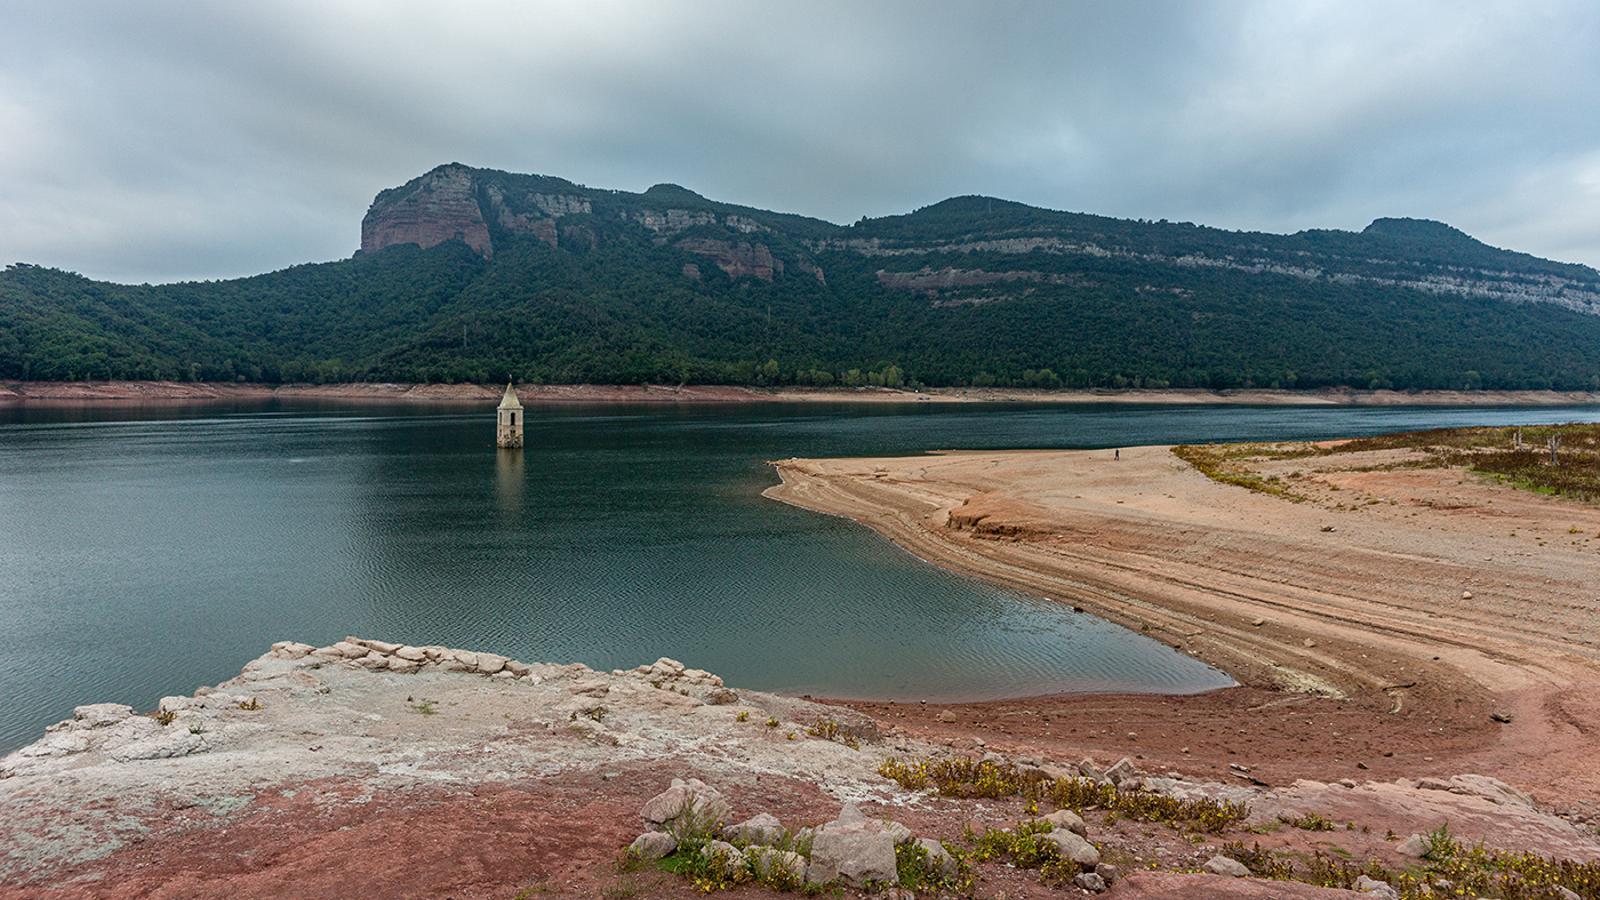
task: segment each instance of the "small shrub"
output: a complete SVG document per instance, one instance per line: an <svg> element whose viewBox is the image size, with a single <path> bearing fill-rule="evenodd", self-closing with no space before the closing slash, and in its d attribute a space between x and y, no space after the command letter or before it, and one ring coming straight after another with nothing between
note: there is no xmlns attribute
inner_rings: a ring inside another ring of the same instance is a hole
<svg viewBox="0 0 1600 900"><path fill-rule="evenodd" d="M177 717L176 712L171 710L159 710L152 714L152 718L159 724L164 727L170 725Z"/></svg>

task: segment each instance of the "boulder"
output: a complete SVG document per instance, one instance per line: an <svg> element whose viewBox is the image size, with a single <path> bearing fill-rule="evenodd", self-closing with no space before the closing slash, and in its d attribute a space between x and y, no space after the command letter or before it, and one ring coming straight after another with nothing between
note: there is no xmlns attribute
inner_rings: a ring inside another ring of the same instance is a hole
<svg viewBox="0 0 1600 900"><path fill-rule="evenodd" d="M95 703L76 707L73 712L73 719L84 727L95 728L113 726L135 714L131 706L112 703Z"/></svg>
<svg viewBox="0 0 1600 900"><path fill-rule="evenodd" d="M403 660L415 662L422 662L428 659L426 652L422 648L411 646L401 646L395 651L393 655Z"/></svg>
<svg viewBox="0 0 1600 900"><path fill-rule="evenodd" d="M1378 900L1400 900L1400 893L1387 882L1375 879L1365 875L1359 875L1354 883L1355 890Z"/></svg>
<svg viewBox="0 0 1600 900"><path fill-rule="evenodd" d="M705 699L709 705L730 705L738 703L739 697L735 691L724 687L716 687L707 692Z"/></svg>
<svg viewBox="0 0 1600 900"><path fill-rule="evenodd" d="M756 875L761 878L771 880L775 878L800 884L806 881L809 864L805 857L796 852L780 850L768 847L757 847L749 850L749 858Z"/></svg>
<svg viewBox="0 0 1600 900"><path fill-rule="evenodd" d="M505 670L517 677L521 677L527 675L531 672L532 667L525 663L508 659L505 664Z"/></svg>
<svg viewBox="0 0 1600 900"><path fill-rule="evenodd" d="M745 844L774 844L785 834L785 830L777 818L768 813L761 813L742 822L722 828L722 832L729 840L741 842Z"/></svg>
<svg viewBox="0 0 1600 900"><path fill-rule="evenodd" d="M348 638L345 640L355 643L363 644L367 647L386 655L392 655L403 645L377 640L360 640Z"/></svg>
<svg viewBox="0 0 1600 900"><path fill-rule="evenodd" d="M959 873L959 865L939 841L931 838L919 838L916 842L925 852L929 871L941 878L948 879L956 877Z"/></svg>
<svg viewBox="0 0 1600 900"><path fill-rule="evenodd" d="M870 882L892 884L898 881L895 837L880 823L866 817L851 804L846 804L836 820L816 828L813 834L811 860L807 875L808 883L825 884L838 880L860 887Z"/></svg>
<svg viewBox="0 0 1600 900"><path fill-rule="evenodd" d="M701 855L720 868L725 876L733 877L746 870L746 860L744 854L737 848L726 842L718 840L713 840L707 842L701 849Z"/></svg>
<svg viewBox="0 0 1600 900"><path fill-rule="evenodd" d="M1396 852L1403 856L1420 859L1426 855L1428 848L1428 842L1425 836L1418 834L1413 834L1407 838L1396 848Z"/></svg>
<svg viewBox="0 0 1600 900"><path fill-rule="evenodd" d="M1100 863L1100 853L1098 849L1081 836L1069 830L1056 829L1042 836L1055 845L1061 858L1069 859L1086 869L1092 869Z"/></svg>
<svg viewBox="0 0 1600 900"><path fill-rule="evenodd" d="M697 779L673 779L672 783L666 790L647 801L641 810L641 816L649 823L660 826L666 826L689 814L705 825L715 825L725 820L731 813L731 806L720 792Z"/></svg>
<svg viewBox="0 0 1600 900"><path fill-rule="evenodd" d="M1051 813L1043 817L1044 821L1049 822L1055 830L1065 830L1086 837L1087 833L1086 825L1080 816L1071 810L1063 809Z"/></svg>
<svg viewBox="0 0 1600 900"><path fill-rule="evenodd" d="M1213 874L1238 878L1247 877L1250 873L1248 868L1241 863L1231 858L1219 854L1214 856L1204 864L1204 870Z"/></svg>
<svg viewBox="0 0 1600 900"><path fill-rule="evenodd" d="M1096 866L1095 871L1107 885L1112 885L1116 883L1121 873L1117 866L1106 863L1102 863Z"/></svg>
<svg viewBox="0 0 1600 900"><path fill-rule="evenodd" d="M913 842L915 836L909 827L893 820L883 819L875 822L881 829L890 836L896 846Z"/></svg>
<svg viewBox="0 0 1600 900"><path fill-rule="evenodd" d="M1121 785L1135 777L1139 774L1137 769L1129 758L1124 757L1104 772L1104 776L1115 785Z"/></svg>
<svg viewBox="0 0 1600 900"><path fill-rule="evenodd" d="M667 856L677 848L677 840L666 832L650 831L642 834L631 843L628 849L629 853L640 859L652 861Z"/></svg>
<svg viewBox="0 0 1600 900"><path fill-rule="evenodd" d="M488 653L478 653L477 658L476 671L485 675L492 675L496 674L504 669L508 660L504 656Z"/></svg>
<svg viewBox="0 0 1600 900"><path fill-rule="evenodd" d="M280 641L271 645L270 655L276 658L289 659L297 659L305 657L311 654L317 649L311 645L292 641Z"/></svg>
<svg viewBox="0 0 1600 900"><path fill-rule="evenodd" d="M371 651L367 647L347 641L339 641L332 645L332 649L345 659L358 659L367 655Z"/></svg>
<svg viewBox="0 0 1600 900"><path fill-rule="evenodd" d="M1074 884L1080 888L1091 893L1102 893L1108 889L1108 885L1102 877L1095 872L1083 872L1074 877Z"/></svg>

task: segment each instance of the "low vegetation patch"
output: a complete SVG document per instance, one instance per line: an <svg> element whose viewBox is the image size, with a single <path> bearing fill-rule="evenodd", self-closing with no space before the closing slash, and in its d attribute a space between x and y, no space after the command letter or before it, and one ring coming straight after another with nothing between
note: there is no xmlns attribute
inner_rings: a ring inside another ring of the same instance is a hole
<svg viewBox="0 0 1600 900"><path fill-rule="evenodd" d="M1600 862L1582 863L1545 857L1531 853L1513 853L1459 842L1445 825L1428 835L1426 852L1419 866L1402 870L1391 869L1375 860L1350 861L1318 851L1304 859L1234 843L1224 845L1223 853L1245 865L1257 877L1296 881L1323 887L1353 889L1362 876L1387 883L1398 891L1403 900L1431 900L1446 897L1482 897L1503 900L1561 900L1564 890L1585 898L1600 897Z"/></svg>
<svg viewBox="0 0 1600 900"><path fill-rule="evenodd" d="M1391 450L1408 450L1416 453L1408 459L1360 469L1366 471L1393 469L1458 467L1524 490L1591 502L1600 502L1600 424L1565 424L1542 426L1479 427L1417 431L1355 439L1323 447L1308 443L1179 445L1172 452L1215 481L1296 500L1304 500L1276 476L1262 476L1251 467L1251 463Z"/></svg>
<svg viewBox="0 0 1600 900"><path fill-rule="evenodd" d="M1053 779L1033 770L1025 772L1011 765L965 758L909 761L890 758L880 766L879 772L909 790L932 790L944 796L960 798L991 798L1020 797L1035 805L1043 800L1077 812L1099 808L1115 816L1163 824L1178 830L1216 834L1243 821L1250 814L1248 805L1207 799L1181 800L1145 790L1122 790L1113 785L1072 777Z"/></svg>
<svg viewBox="0 0 1600 900"><path fill-rule="evenodd" d="M1171 450L1174 454L1214 481L1280 497L1299 503L1306 498L1292 491L1276 476L1264 477L1254 472L1248 465L1248 460L1261 457L1266 452L1280 453L1284 451L1272 449L1280 445L1240 444L1208 444L1204 445L1178 445ZM1285 456L1275 456L1271 458L1289 458Z"/></svg>

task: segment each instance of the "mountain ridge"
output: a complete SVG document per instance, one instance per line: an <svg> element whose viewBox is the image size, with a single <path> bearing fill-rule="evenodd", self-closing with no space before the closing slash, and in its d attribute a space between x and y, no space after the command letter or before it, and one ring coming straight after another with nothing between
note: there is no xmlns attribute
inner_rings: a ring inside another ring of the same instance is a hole
<svg viewBox="0 0 1600 900"><path fill-rule="evenodd" d="M1281 235L1057 211L975 194L952 197L905 213L844 224L710 199L684 186L662 182L640 193L588 187L556 176L520 174L447 163L376 195L361 224L361 250L347 259L224 281L120 286L35 266L11 266L0 280L0 378L58 380L76 377L269 381L487 381L511 375L549 383L717 383L1054 387L1590 389L1600 384L1600 274L1593 269L1488 246L1442 222L1380 217L1359 232L1320 228Z"/></svg>

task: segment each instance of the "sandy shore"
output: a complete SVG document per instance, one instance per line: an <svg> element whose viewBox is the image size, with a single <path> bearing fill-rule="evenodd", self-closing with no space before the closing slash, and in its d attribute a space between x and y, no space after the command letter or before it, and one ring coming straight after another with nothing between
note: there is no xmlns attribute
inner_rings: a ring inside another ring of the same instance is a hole
<svg viewBox="0 0 1600 900"><path fill-rule="evenodd" d="M1600 598L1600 509L1496 486L1451 469L1366 471L1375 462L1354 454L1282 463L1310 499L1300 503L1213 482L1159 446L1110 451L964 453L885 459L786 460L775 464L783 482L767 495L797 506L856 519L933 563L1075 605L1148 634L1233 674L1245 686L1192 698L1057 698L970 705L949 710L851 704L900 721L907 733L987 735L998 746L1140 752L1160 764L1225 771L1229 760L1247 751L1271 778L1337 778L1472 770L1500 777L1550 802L1600 810ZM1089 715L1111 727L1066 728Z"/></svg>
<svg viewBox="0 0 1600 900"><path fill-rule="evenodd" d="M960 403L1029 402L1071 404L1217 405L1438 406L1546 406L1600 404L1600 393L1543 391L1431 391L1409 392L1334 389L1311 391L1257 390L1056 390L933 388L918 391L876 388L759 388L721 385L681 386L650 385L519 385L517 389L524 403ZM65 405L269 400L277 398L333 401L492 404L501 397L502 385L359 383L329 385L147 381L76 382L0 381L0 404Z"/></svg>

